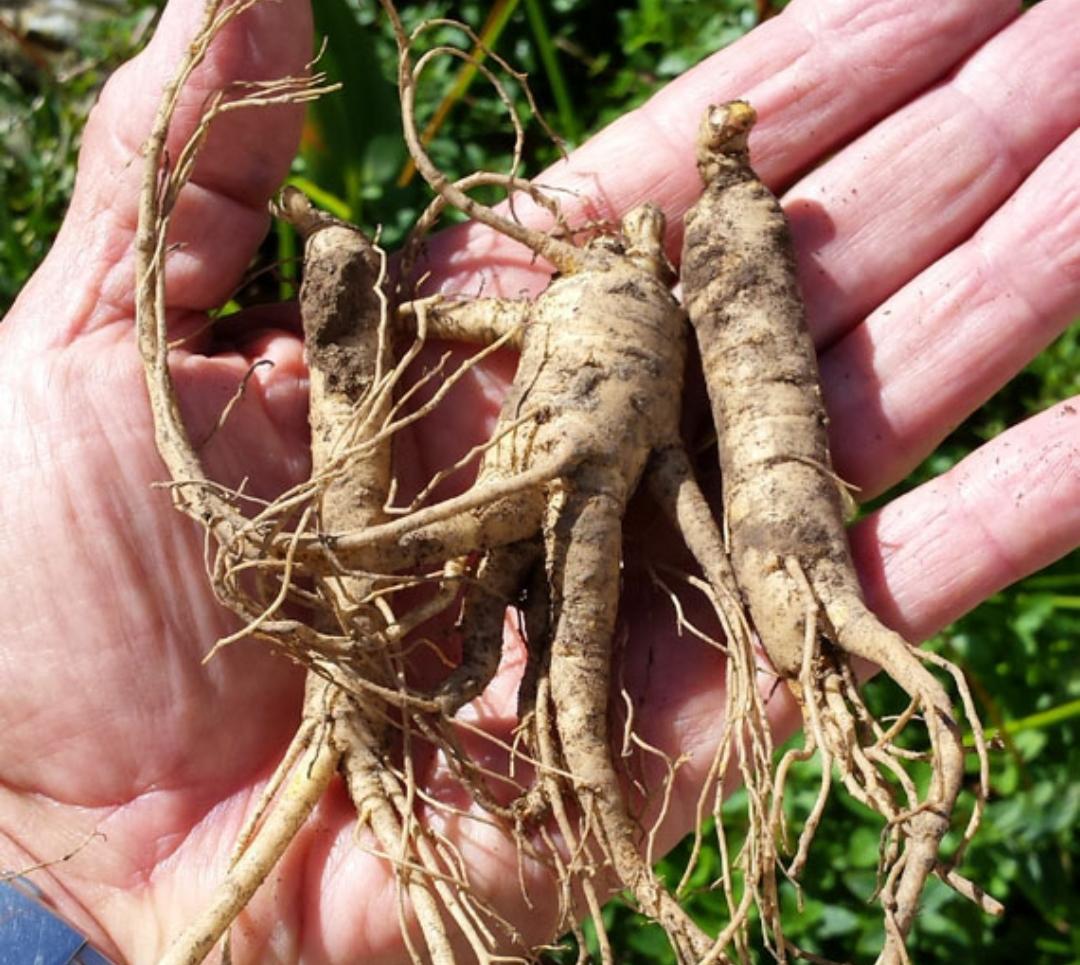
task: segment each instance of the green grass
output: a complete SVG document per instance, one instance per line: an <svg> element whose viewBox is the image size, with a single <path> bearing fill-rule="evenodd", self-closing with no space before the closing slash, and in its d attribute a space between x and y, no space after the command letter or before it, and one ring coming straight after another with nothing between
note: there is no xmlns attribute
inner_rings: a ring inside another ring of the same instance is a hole
<svg viewBox="0 0 1080 965"><path fill-rule="evenodd" d="M147 24L149 0L130 0L126 13L94 23L79 33L77 46L55 57L47 69L40 68L6 36L0 50L0 193L5 202L0 208L0 317L5 313L19 290L48 250L70 198L74 182L74 163L83 124L106 75L136 51Z"/></svg>
<svg viewBox="0 0 1080 965"><path fill-rule="evenodd" d="M983 832L968 854L965 871L1009 907L1004 920L990 920L942 887L931 887L920 915L912 952L919 963L969 961L1058 965L1080 961L1080 883L1077 829L1080 801L1080 554L1075 554L994 597L939 636L933 646L963 665L973 684L985 722L1000 732L1004 749L994 754L991 797ZM591 0L507 3L508 15L494 32L496 49L529 72L540 105L571 145L641 101L659 86L754 25L755 4L738 0L642 0L604 4ZM427 196L419 183L397 184L406 159L398 138L397 98L391 85L393 46L368 0L316 0L317 22L328 43L321 65L346 88L314 106L293 177L335 213L381 229L388 245L399 240ZM103 76L132 51L130 32L140 9L150 4L131 0L131 15L86 34L66 67L66 81L25 67L0 74L0 193L0 311L4 311L50 244L70 194L80 127ZM802 913L788 915L790 938L820 954L844 960L871 958L882 939L878 909L867 904L877 854L878 826L860 807L838 795L822 825L805 878L809 885ZM942 472L1003 429L1080 390L1080 327L1075 326L955 432L898 491ZM510 150L498 104L479 80L465 87L430 146L439 164L452 171L506 167ZM660 934L623 905L612 903L604 912L619 963L662 963L672 961ZM692 884L690 906L701 921L717 929L725 921L720 896L707 887L718 871L718 855L707 848ZM454 65L440 63L420 91L424 121L459 78ZM805 814L816 790L815 767L800 770L790 797L796 814ZM534 134L525 161L534 173L555 157L554 147ZM265 242L265 259L295 256L295 238L280 230ZM867 698L875 708L895 708L898 695L879 680L870 685ZM455 13L481 29L491 4L455 3ZM659 867L676 881L689 845L685 843ZM449 6L422 1L404 11L411 22ZM289 293L295 275L285 268L265 298ZM737 836L740 818L738 794L730 802L727 818ZM794 912L794 896L788 889L783 898Z"/></svg>

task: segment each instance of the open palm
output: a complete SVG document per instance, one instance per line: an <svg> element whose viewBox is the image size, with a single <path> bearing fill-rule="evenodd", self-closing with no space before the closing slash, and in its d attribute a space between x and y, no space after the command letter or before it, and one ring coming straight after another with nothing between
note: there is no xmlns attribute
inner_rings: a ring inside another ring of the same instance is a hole
<svg viewBox="0 0 1080 965"><path fill-rule="evenodd" d="M0 864L14 869L64 855L96 829L101 836L36 879L61 911L120 961L152 962L199 909L223 873L231 844L298 721L303 673L256 642L239 643L203 666L207 646L235 626L209 593L200 532L174 511L164 490L133 332L133 239L141 161L138 155L161 90L199 20L200 0L171 0L150 49L113 77L87 128L74 203L54 248L0 328L1 582L8 598L0 640ZM704 105L741 95L753 102L762 118L753 143L757 168L783 197L794 227L812 329L818 341L838 472L870 495L908 473L954 426L1048 343L1080 310L1080 82L1068 33L1080 12L1078 0L1048 0L1020 19L1005 0L941 0L912 12L907 3L795 0L784 14L691 72L591 141L543 179L588 200L589 215L612 216L647 198L668 212L675 251L680 217L699 191L691 144ZM912 639L922 639L986 596L1080 544L1080 415L1066 403L1001 436L951 472L870 516L852 534L869 600L886 621ZM403 960L392 881L383 865L354 846L351 805L335 786L237 926L235 961L392 962ZM307 477L306 374L292 310L254 313L174 354L174 375L194 438L206 433L253 361L268 357L234 416L203 453L212 475L232 484L249 475L258 495L269 496ZM284 176L299 135L299 113L279 108L227 118L213 134L177 218L167 286L173 328L192 333L235 284L267 226L265 202ZM627 665L646 739L687 752L667 840L688 829L693 796L717 735L723 665L709 649L676 636L661 597L635 596ZM178 124L190 124L206 92L232 81L300 72L310 53L310 12L301 0L260 5L232 25L198 75ZM433 246L433 261L448 288L511 294L543 286L543 274L525 252L471 226L445 234ZM448 407L403 441L397 454L418 474L441 464L491 425L510 372L496 363L458 390L467 421L447 433ZM465 822L458 828L478 886L521 922L512 855L507 844ZM476 708L480 718L504 727L513 689L503 679ZM776 698L777 726L791 730L796 717ZM555 917L526 916L538 941ZM664 648L664 674L649 671L651 652Z"/></svg>

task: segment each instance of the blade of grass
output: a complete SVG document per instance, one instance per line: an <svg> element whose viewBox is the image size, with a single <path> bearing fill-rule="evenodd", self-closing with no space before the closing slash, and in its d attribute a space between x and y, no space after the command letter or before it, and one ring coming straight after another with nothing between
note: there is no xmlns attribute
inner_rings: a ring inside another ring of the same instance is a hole
<svg viewBox="0 0 1080 965"><path fill-rule="evenodd" d="M1023 584L1023 589L1038 590L1046 590L1064 587L1080 586L1080 574L1053 574L1051 575L1029 577Z"/></svg>
<svg viewBox="0 0 1080 965"><path fill-rule="evenodd" d="M1052 602L1055 609L1080 609L1080 596L1063 596L1057 595L1052 598Z"/></svg>
<svg viewBox="0 0 1080 965"><path fill-rule="evenodd" d="M1043 730L1075 717L1080 717L1080 698L1022 718L1004 722L1001 728L989 728L986 733L987 740L992 739L1001 735L1002 731L1010 735L1032 730ZM969 734L965 739L965 746L973 746L973 740Z"/></svg>
<svg viewBox="0 0 1080 965"><path fill-rule="evenodd" d="M353 220L353 210L347 202L333 193L320 187L311 180L301 175L293 174L288 178L287 183L301 190L318 206L341 220L349 221Z"/></svg>
<svg viewBox="0 0 1080 965"><path fill-rule="evenodd" d="M567 84L559 63L557 50L543 13L543 8L538 0L526 0L525 8L528 20L536 41L538 51L556 107L559 120L560 134L574 145L580 143L582 130Z"/></svg>

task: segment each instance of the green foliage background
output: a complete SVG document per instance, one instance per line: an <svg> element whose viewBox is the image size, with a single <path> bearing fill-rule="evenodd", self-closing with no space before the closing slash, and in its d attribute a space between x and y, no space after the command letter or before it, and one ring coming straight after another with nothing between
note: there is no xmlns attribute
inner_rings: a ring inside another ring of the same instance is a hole
<svg viewBox="0 0 1080 965"><path fill-rule="evenodd" d="M942 887L931 887L919 918L912 949L915 961L1052 964L1080 962L1080 881L1076 830L1080 813L1080 554L1076 553L991 599L937 638L932 645L962 665L972 681L984 720L999 731L1005 748L994 755L991 796L983 832L970 851L964 871L1008 906L1004 919L992 921ZM409 21L449 11L480 29L491 18L490 39L499 51L528 72L541 107L571 146L650 95L652 91L756 24L762 5L740 0L500 0L494 4L422 2L405 6ZM74 45L48 55L49 67L38 66L17 44L0 45L0 196L0 310L5 311L49 246L70 195L79 133L96 92L109 71L134 51L160 1L120 0L120 12L81 32ZM389 246L399 239L426 198L419 184L395 185L404 163L392 77L393 46L368 0L315 0L318 27L328 43L320 65L347 86L314 106L293 176L299 183L319 186L323 203L369 227L380 225ZM881 941L879 911L865 902L873 886L879 827L857 804L837 796L817 836L801 913L787 891L789 937L816 953L840 960L871 959ZM1002 429L1080 390L1080 327L1075 325L997 396L962 425L902 488L940 474ZM501 108L484 83L468 87L431 145L438 162L449 171L505 167L509 156ZM603 914L623 964L672 961L661 935L616 901ZM715 929L725 920L721 897L707 887L718 871L718 855L707 848L688 899L695 915ZM420 92L425 117L460 78L456 65L439 63ZM805 814L816 791L814 767L801 771L791 796L795 813ZM262 256L271 261L295 254L295 240L281 231L268 239ZM247 298L288 294L292 272L287 261L268 289L244 292ZM525 161L533 173L554 157L554 149L537 135ZM869 701L885 711L897 697L879 680L869 686ZM660 865L676 881L687 843ZM737 832L741 802L736 795L728 818ZM573 961L570 951L552 960Z"/></svg>

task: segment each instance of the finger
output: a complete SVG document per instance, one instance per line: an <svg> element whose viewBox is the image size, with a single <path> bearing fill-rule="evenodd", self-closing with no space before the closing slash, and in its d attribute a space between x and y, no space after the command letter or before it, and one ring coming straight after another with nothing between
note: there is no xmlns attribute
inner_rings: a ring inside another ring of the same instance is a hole
<svg viewBox="0 0 1080 965"><path fill-rule="evenodd" d="M133 242L142 176L141 147L149 133L165 84L171 79L202 18L203 0L171 0L149 47L110 78L85 130L73 202L53 250L20 299L24 306L46 298L52 325L39 316L33 320L43 338L57 345L116 320L129 321L133 311ZM221 303L234 287L267 227L266 200L285 176L299 137L303 108L290 106L232 112L215 124L201 154L191 184L178 204L170 237L175 250L169 259L167 300L172 308L204 309ZM236 81L270 79L303 72L310 55L312 33L309 4L303 0L259 3L230 23L219 36L181 96L168 144L173 158L193 131L208 95Z"/></svg>
<svg viewBox="0 0 1080 965"><path fill-rule="evenodd" d="M1075 20L1078 12L1074 0L1047 0L991 40L946 81L863 135L793 188L783 199L799 253L799 269L809 322L819 346L833 342L906 281L969 236L1043 158L1080 124L1080 72L1076 68Z"/></svg>
<svg viewBox="0 0 1080 965"><path fill-rule="evenodd" d="M860 488L860 498L869 498L898 481L923 460L953 428L1033 358L1080 313L1080 131L1059 147L973 237L920 274L821 357L821 374L837 472Z"/></svg>
<svg viewBox="0 0 1080 965"><path fill-rule="evenodd" d="M852 548L870 605L886 623L911 640L924 640L1000 589L1044 567L1080 545L1080 401L1080 396L1054 407L999 435L944 475L891 503L852 529Z"/></svg>
<svg viewBox="0 0 1080 965"><path fill-rule="evenodd" d="M576 161L577 185L585 194L603 171L601 200L610 200L609 218L641 202L654 201L676 220L694 203L702 190L695 149L702 116L708 105L739 97L751 101L761 118L755 130L755 170L774 191L930 84L1001 27L1017 12L1011 1L978 8L988 19L976 25L972 4L952 2L931 11L926 5L914 16L909 3L882 2L857 5L846 0L825 4L814 2L792 3L782 15L763 24L738 42L708 59L652 97L641 109L623 117L582 148Z"/></svg>
<svg viewBox="0 0 1080 965"><path fill-rule="evenodd" d="M912 11L910 5L896 1L867 4L844 0L827 5L809 0L791 4L785 11L666 87L643 107L621 118L572 154L569 160L538 177L538 183L554 188L569 217L612 219L644 199L659 204L669 216L669 249L674 251L681 236L681 216L701 191L694 150L699 121L708 103L744 96L760 108L755 161L768 184L779 187L836 146L933 82L1016 14L1014 0L948 0ZM486 268L499 268L499 279L487 279L487 291L510 297L543 284L546 273L516 246L475 225L448 232L432 242L433 264L453 252L453 261L443 267L437 280L463 287ZM517 205L525 220L544 216Z"/></svg>

